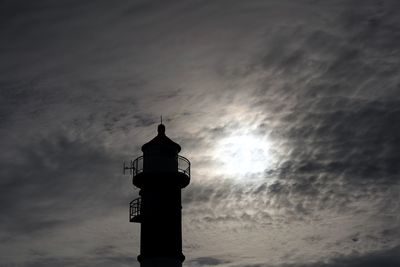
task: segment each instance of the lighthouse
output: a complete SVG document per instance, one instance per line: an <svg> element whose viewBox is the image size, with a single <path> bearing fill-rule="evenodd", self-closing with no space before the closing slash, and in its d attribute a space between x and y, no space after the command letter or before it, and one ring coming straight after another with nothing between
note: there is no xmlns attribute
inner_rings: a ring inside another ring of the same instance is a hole
<svg viewBox="0 0 400 267"><path fill-rule="evenodd" d="M165 126L161 123L158 127L158 134L150 141L142 146L143 155L130 162L129 167L124 164L123 171L129 170L132 175L132 179L133 185L140 189L139 193L139 197L130 202L130 222L141 223L140 248L140 254L138 257L141 267L181 267L185 257L182 252L182 225L181 221L182 215L181 194L181 190L187 186L190 182L190 164L189 160L179 155L181 149L180 145L174 142L165 135Z"/></svg>

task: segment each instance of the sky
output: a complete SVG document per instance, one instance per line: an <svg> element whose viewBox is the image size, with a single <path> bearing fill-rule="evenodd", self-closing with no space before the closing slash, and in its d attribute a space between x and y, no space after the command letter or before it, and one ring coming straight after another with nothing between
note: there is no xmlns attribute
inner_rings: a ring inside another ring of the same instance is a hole
<svg viewBox="0 0 400 267"><path fill-rule="evenodd" d="M138 196L129 176L122 174L122 162L141 156L141 145L154 138L161 114L167 135L182 146L181 154L192 162L191 184L182 191L184 267L339 267L400 266L400 14L400 2L396 0L250 0L169 0L118 0L114 1L40 0L36 1L4 0L0 2L0 181L0 266L36 267L63 266L138 266L140 224L128 223L129 202Z"/></svg>

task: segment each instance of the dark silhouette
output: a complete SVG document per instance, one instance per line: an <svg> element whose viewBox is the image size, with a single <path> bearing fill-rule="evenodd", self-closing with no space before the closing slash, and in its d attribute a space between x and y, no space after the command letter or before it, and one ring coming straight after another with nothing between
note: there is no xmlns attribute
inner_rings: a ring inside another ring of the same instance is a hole
<svg viewBox="0 0 400 267"><path fill-rule="evenodd" d="M150 141L142 146L143 156L137 158L131 162L129 167L124 165L124 173L128 168L132 175L133 184L140 189L139 193L140 197L134 200L130 204L130 221L133 222L141 223L141 230L140 253L138 260L142 267L168 266L173 267L181 267L185 258L182 253L181 200L181 189L187 186L190 181L190 161L178 154L182 148L165 135L165 126L161 123L158 127L158 135Z"/></svg>

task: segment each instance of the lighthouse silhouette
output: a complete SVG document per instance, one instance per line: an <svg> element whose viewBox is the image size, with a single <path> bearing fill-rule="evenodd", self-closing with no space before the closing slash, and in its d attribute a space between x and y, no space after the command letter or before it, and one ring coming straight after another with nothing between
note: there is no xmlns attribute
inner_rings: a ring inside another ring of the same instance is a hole
<svg viewBox="0 0 400 267"><path fill-rule="evenodd" d="M182 252L181 189L187 186L190 182L190 163L188 159L178 155L181 149L180 145L174 142L165 135L165 126L161 123L158 127L158 132L157 136L147 143L142 146L143 155L130 162L130 166L123 165L124 172L129 169L132 176L133 185L140 189L139 193L140 197L130 202L130 222L141 223L140 254L138 257L141 267L181 267L185 257Z"/></svg>

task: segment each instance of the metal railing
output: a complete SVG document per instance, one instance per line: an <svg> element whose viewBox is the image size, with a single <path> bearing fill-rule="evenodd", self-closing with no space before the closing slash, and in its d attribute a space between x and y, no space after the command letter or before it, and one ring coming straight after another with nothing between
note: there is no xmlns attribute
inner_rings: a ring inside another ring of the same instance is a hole
<svg viewBox="0 0 400 267"><path fill-rule="evenodd" d="M130 202L130 213L129 218L130 222L140 222L141 208L141 199L140 197L135 199Z"/></svg>
<svg viewBox="0 0 400 267"><path fill-rule="evenodd" d="M190 161L186 158L182 156L178 155L177 159L178 167L177 171L186 174L189 178L190 176ZM135 176L144 171L144 163L143 156L141 156L132 161L131 163L131 167L132 175Z"/></svg>
<svg viewBox="0 0 400 267"><path fill-rule="evenodd" d="M186 158L182 156L178 155L178 171L183 173L187 175L190 179L190 161Z"/></svg>
<svg viewBox="0 0 400 267"><path fill-rule="evenodd" d="M141 157L138 157L134 160L133 160L131 164L132 164L133 169L132 170L132 175L135 176L140 173L143 172L144 167L144 163L143 156L139 156Z"/></svg>

